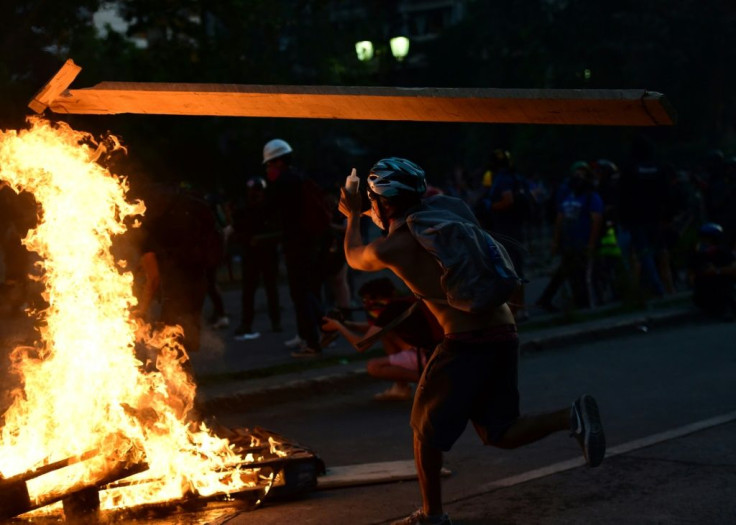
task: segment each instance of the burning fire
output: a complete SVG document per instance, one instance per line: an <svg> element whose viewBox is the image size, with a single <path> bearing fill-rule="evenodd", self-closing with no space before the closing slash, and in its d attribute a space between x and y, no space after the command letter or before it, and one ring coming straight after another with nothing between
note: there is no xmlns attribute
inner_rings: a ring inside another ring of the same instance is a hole
<svg viewBox="0 0 736 525"><path fill-rule="evenodd" d="M89 134L76 131L65 125L32 118L28 130L0 132L0 179L17 191L31 191L40 207L38 225L22 240L27 248L40 256L40 273L48 308L33 313L40 328L39 342L31 347L14 348L11 365L21 380L0 430L0 480L65 458L84 457L65 468L28 481L27 486L32 503L82 484L93 484L120 465L148 465L148 470L126 480L134 482L100 493L102 510L181 499L190 493L205 496L220 493L229 494L254 486L262 475L257 468L246 467L253 457L241 457L227 440L217 437L201 423L198 427L185 417L192 407L196 387L181 365L187 355L172 336L176 328L154 334L130 313L138 302L133 294L133 274L110 254L113 236L126 232L125 219L146 211L143 203L126 201L127 181L96 163L97 145ZM137 344L156 349L156 367L144 367L134 352Z"/></svg>

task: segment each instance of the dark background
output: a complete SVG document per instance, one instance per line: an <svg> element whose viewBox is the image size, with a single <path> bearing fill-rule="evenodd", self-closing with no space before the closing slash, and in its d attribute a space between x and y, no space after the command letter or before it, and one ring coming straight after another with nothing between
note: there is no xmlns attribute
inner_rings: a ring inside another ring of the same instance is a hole
<svg viewBox="0 0 736 525"><path fill-rule="evenodd" d="M128 115L112 116L46 116L67 121L75 128L101 134L108 130L120 137L130 153L114 167L120 174L166 180L187 180L209 189L236 190L248 176L261 173L261 149L265 141L278 136L293 144L296 163L326 185L340 184L353 165L363 173L380 157L392 155L410 157L426 169L430 182L441 186L454 167L463 166L477 185L479 172L495 147L510 149L521 172L540 173L552 183L564 175L573 160L607 158L623 164L632 138L642 132L655 141L662 159L684 169L694 169L714 147L730 155L736 154L735 117L736 12L732 2L716 0L624 0L615 2L583 0L461 1L463 16L449 23L441 11L421 17L406 8L414 2L301 0L121 0L115 3L122 18L130 23L126 36L110 31L102 37L91 19L102 3L96 0L40 0L21 2L0 0L0 128L15 129L25 126L29 101L69 57L84 68L71 87L88 87L102 81L187 82L310 85L381 85L447 87L645 89L664 93L679 114L676 127L662 128L420 123ZM388 37L403 32L412 40L409 57L399 64L387 49ZM357 61L353 43L367 38L377 43L377 56L368 64ZM146 36L148 48L137 48L127 36Z"/></svg>

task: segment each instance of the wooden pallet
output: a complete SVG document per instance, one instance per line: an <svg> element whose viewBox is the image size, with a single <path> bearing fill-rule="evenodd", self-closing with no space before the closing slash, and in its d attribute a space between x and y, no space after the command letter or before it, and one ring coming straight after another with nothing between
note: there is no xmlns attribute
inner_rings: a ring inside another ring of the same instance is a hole
<svg viewBox="0 0 736 525"><path fill-rule="evenodd" d="M89 460L98 455L98 450L92 450L79 455L44 465L26 472L7 478L0 479L0 519L7 519L60 501L64 501L64 507L73 511L77 509L99 507L99 501L96 497L98 488L114 481L145 471L149 466L144 463L135 463L119 462L109 467L103 472L98 472L94 478L65 488L56 493L44 495L35 500L30 497L27 482L51 473L59 471L67 467Z"/></svg>

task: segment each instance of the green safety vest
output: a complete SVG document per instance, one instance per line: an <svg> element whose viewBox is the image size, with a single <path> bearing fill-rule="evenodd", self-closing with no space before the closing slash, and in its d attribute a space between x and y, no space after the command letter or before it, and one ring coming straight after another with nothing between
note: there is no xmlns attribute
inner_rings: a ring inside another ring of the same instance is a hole
<svg viewBox="0 0 736 525"><path fill-rule="evenodd" d="M608 227L600 239L598 251L599 255L608 256L621 257L622 253L618 245L614 227Z"/></svg>

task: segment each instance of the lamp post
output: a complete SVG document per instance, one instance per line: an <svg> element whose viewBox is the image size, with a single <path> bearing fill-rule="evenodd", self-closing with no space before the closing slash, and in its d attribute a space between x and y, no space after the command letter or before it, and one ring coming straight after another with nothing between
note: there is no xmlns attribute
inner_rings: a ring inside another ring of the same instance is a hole
<svg viewBox="0 0 736 525"><path fill-rule="evenodd" d="M402 35L391 38L389 41L391 52L394 58L400 62L408 55L410 44L410 39ZM355 49L358 60L362 62L367 62L371 61L374 55L374 46L372 42L368 40L364 40L355 43Z"/></svg>
<svg viewBox="0 0 736 525"><path fill-rule="evenodd" d="M397 36L390 39L390 46L392 54L400 63L407 56L409 51L410 41L406 36Z"/></svg>
<svg viewBox="0 0 736 525"><path fill-rule="evenodd" d="M355 43L355 50L358 60L365 65L360 68L368 73L381 83L397 83L402 81L403 74L403 61L408 55L410 44L410 40L406 36L400 35L392 38L385 44L374 46L374 43L369 40L363 40ZM389 48L394 60L384 60L383 58L387 56Z"/></svg>
<svg viewBox="0 0 736 525"><path fill-rule="evenodd" d="M358 60L362 62L366 62L372 59L374 54L374 50L372 42L367 40L355 42L355 49Z"/></svg>

